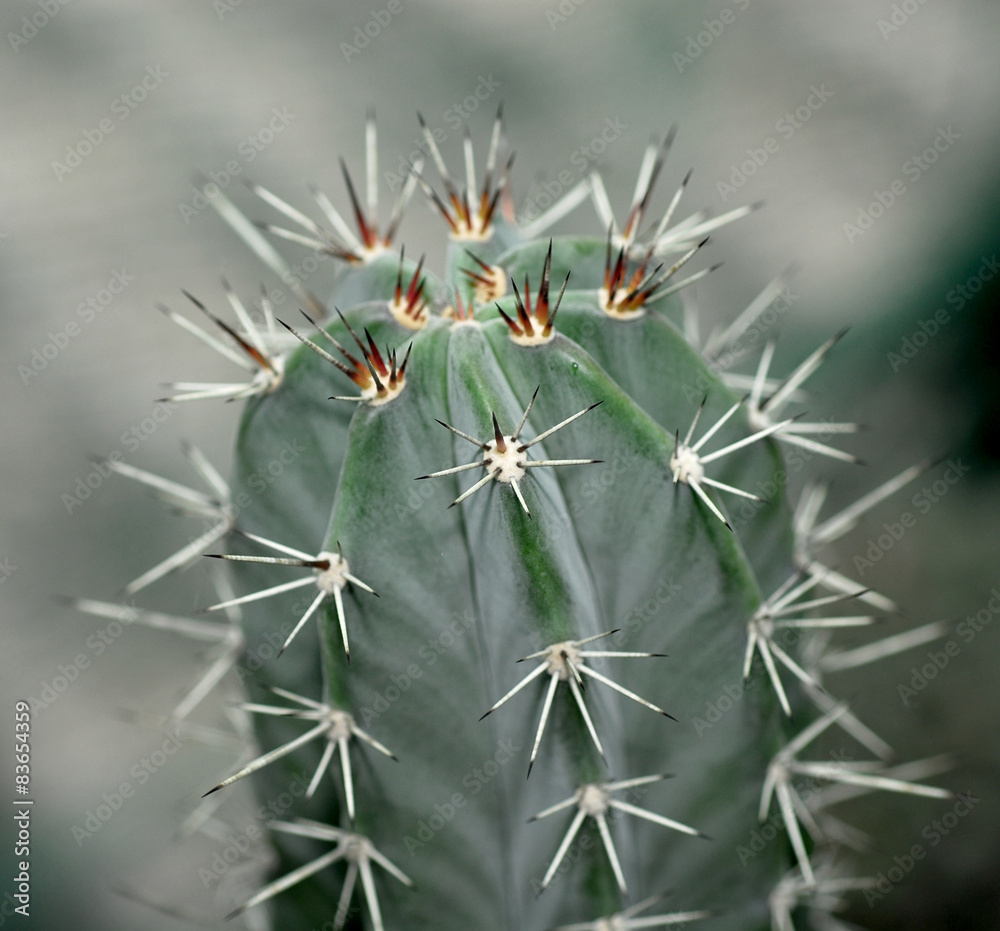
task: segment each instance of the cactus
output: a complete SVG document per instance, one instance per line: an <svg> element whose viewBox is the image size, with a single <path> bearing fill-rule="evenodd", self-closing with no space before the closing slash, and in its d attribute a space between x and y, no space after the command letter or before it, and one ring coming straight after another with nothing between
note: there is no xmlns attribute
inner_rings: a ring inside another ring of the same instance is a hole
<svg viewBox="0 0 1000 931"><path fill-rule="evenodd" d="M207 494L117 462L111 466L207 521L204 534L129 585L131 594L205 555L224 559L234 578L202 619L133 616L217 644L205 674L171 713L181 721L235 666L261 749L247 749L201 805L224 806L228 786L252 773L265 800L305 772L308 784L298 811L270 825L280 869L229 916L272 909L281 928L614 929L687 925L785 931L833 911L867 880L853 876L843 850L859 835L830 811L848 796L883 790L941 799L949 793L925 783L939 762L896 763L890 747L826 689L823 677L928 641L943 631L931 624L848 651L836 647L838 628L868 626L894 605L822 563L823 549L928 464L909 468L840 514L820 520L824 489L809 484L794 509L782 491L791 471L817 459L855 460L832 441L855 426L804 420L801 385L834 350L838 333L782 380L772 378L770 342L751 375L731 373L719 360L747 354L740 338L781 291L779 278L731 326L703 342L676 295L713 269L686 273L710 233L753 209L673 221L687 177L657 219L649 206L674 133L647 150L625 223L617 223L599 174L593 173L541 218L518 225L511 204L505 134L498 113L480 182L467 136L464 181L453 179L429 132L425 137L440 191L415 163L384 228L379 225L375 122L367 125L367 183L362 204L344 167L356 229L319 193L324 226L259 185L251 189L282 221L256 226L220 192L210 198L220 214L299 299L303 316L277 320L266 294L251 308L226 284L233 322L189 295L208 328L166 307L165 314L247 372L247 383L181 382L172 387L174 400L245 399L231 484L190 447ZM419 187L443 220L449 248L440 278L395 242L403 210ZM277 238L331 256L341 267L328 301L309 294L274 244ZM596 236L548 237L549 227L589 197L597 208ZM112 606L80 602L95 614Z"/></svg>

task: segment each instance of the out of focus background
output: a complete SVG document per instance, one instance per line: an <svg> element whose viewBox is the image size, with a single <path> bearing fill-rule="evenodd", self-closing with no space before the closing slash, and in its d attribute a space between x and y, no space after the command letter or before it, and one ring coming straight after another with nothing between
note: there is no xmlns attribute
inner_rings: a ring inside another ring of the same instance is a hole
<svg viewBox="0 0 1000 931"><path fill-rule="evenodd" d="M932 826L951 807L883 797L857 810L878 843L860 860L860 870L895 877L878 903L854 897L848 918L870 929L1000 929L1000 709L996 686L1000 652L998 530L1000 495L1000 286L1000 6L988 0L845 0L837 5L770 0L616 4L606 0L511 0L279 4L253 0L131 4L113 0L6 0L0 13L0 316L0 433L3 437L0 586L4 622L0 785L13 787L13 702L37 698L32 720L32 915L38 927L169 929L220 925L247 870L220 858L242 835L175 840L177 827L198 796L231 762L233 750L187 734L168 756L156 721L199 666L198 646L156 631L114 627L64 606L58 596L121 600L121 586L200 531L196 521L177 520L133 481L94 475L92 459L112 455L187 484L193 478L179 449L192 440L226 473L238 410L221 402L158 406L165 380L227 380L236 370L155 311L158 301L183 310L182 287L223 309L222 274L245 296L278 282L195 195L200 176L212 176L258 218L272 218L228 177L234 168L302 207L314 182L345 208L338 155L361 177L365 108L377 108L383 188L419 144L418 108L456 165L466 127L482 152L501 99L515 150L514 207L527 217L596 166L621 217L647 141L680 124L654 209L694 167L685 205L720 212L762 199L765 208L716 234L701 263L726 262L693 292L704 327L730 321L775 275L794 265L791 305L771 329L780 340L773 369L782 374L842 326L851 328L812 382L811 412L867 425L866 433L844 441L867 465L815 461L831 488L827 514L925 456L945 460L867 517L838 547L839 568L899 600L906 625L978 617L928 679L914 676L932 660L922 648L830 685L908 760L951 751L957 763L939 782L980 799L966 815ZM137 605L185 614L213 598L207 578L198 568L140 594ZM442 240L443 226L418 195L400 236L415 254ZM602 234L601 225L588 203L561 222L556 231ZM308 283L320 295L334 268L324 260ZM15 874L5 839L2 890ZM294 264L310 253L287 243L279 247ZM914 524L884 543L906 512ZM0 923L20 921L5 898ZM916 843L927 855L906 861Z"/></svg>

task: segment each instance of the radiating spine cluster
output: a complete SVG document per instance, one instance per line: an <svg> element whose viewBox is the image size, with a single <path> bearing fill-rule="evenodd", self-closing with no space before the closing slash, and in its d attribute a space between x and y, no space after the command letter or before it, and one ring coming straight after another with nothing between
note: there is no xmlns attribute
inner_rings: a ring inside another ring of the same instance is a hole
<svg viewBox="0 0 1000 931"><path fill-rule="evenodd" d="M643 225L675 131L648 146L626 220L618 226L601 175L595 171L536 220L518 226L513 211L502 112L497 112L481 184L476 174L470 135L464 138L465 183L454 180L428 127L419 123L445 193L440 195L423 176L423 159L413 163L383 232L379 232L377 143L372 113L365 131L366 186L363 206L344 162L340 163L356 226L353 230L325 194L312 190L328 228L257 184L251 193L305 231L251 222L222 195L212 199L220 214L272 271L284 277L289 266L261 232L343 262L345 271L386 269L384 293L375 288L365 310L335 307L334 315L297 285L315 339L276 317L265 295L252 313L223 282L237 325L228 324L190 294L184 293L222 332L221 339L165 307L167 317L251 375L250 383L174 383L174 400L221 398L261 403L273 393L293 390L286 373L298 342L353 382L360 394L329 397L359 405L353 424L411 401L412 366L419 368L458 323L475 325L502 360L526 361L524 377L509 375L511 385L532 378L538 357L554 360L535 389L510 435L500 428L505 414L485 385L480 409L431 412L427 417L479 450L476 460L409 477L434 480L484 471L447 506L458 506L489 485L509 486L523 519L535 523L521 486L531 469L602 464L619 450L575 446L586 430L557 435L607 399L599 397L526 441L521 438L539 394L565 397L558 352L572 356L574 369L603 373L578 344L556 328L557 312L566 300L569 332L577 333L582 319L607 342L649 316L671 340L681 335L664 314L665 300L718 266L673 283L673 276L705 247L708 234L754 210L746 206L712 219L700 211L670 226L689 180L689 171L651 232ZM804 904L822 913L865 881L845 877L829 851L855 834L826 811L838 796L804 798L793 782L802 776L859 791L884 790L941 799L950 793L917 781L941 769L935 761L890 767L891 748L823 687L822 674L874 661L942 635L939 622L850 650L831 649L830 638L839 628L871 626L878 619L871 614L816 615L816 610L854 599L886 612L896 605L818 562L817 551L849 531L864 513L920 473L927 464L904 471L837 515L817 524L825 493L815 484L804 491L793 521L792 574L746 617L742 678L753 676L758 657L784 717L799 723L802 706L781 676L791 676L821 715L787 740L762 773L759 818L766 820L773 803L780 812L795 863L768 893L774 930L793 931L793 911ZM327 602L332 602L346 661L351 659L345 591L350 587L379 598L373 587L353 573L337 537L328 537L316 555L238 528L230 486L194 447L185 452L210 490L208 495L121 462L113 470L141 483L184 512L210 521L208 530L129 584L133 594L207 554L226 561L309 569L311 574L239 596L225 588L209 611L231 612L228 624L134 611L127 619L216 644L209 666L172 712L172 720L183 721L238 660L244 646L237 608L313 584L317 591L280 647L282 653ZM809 422L784 412L844 334L839 332L780 382L770 378L774 344L767 342L752 376L723 372L720 381L748 391L694 438L705 406L732 396L713 386L693 413L683 437L678 423L663 423L635 404L635 430L647 459L655 436L665 513L690 515L707 541L720 522L733 532L725 507L706 488L771 506L762 496L722 479L744 467L746 453L783 442L838 461L857 462L856 457L815 438L856 432L856 424ZM589 817L596 829L615 888L625 899L631 879L612 835L611 815L625 814L683 834L705 837L699 830L615 796L657 783L669 774L588 777L585 749L608 763L608 752L585 696L589 681L675 721L673 715L596 668L607 662L666 656L662 653L587 648L623 631L554 638L532 630L539 649L522 658L538 664L481 715L486 718L532 684L547 677L527 766L531 776L546 728L558 718L567 742L573 729L555 702L559 684L565 682L588 743L576 746L579 783L569 797L533 815L531 822L576 809L539 885L549 889ZM271 751L242 753L236 771L206 792L208 796L318 740L324 747L305 794L312 799L337 754L347 827L302 820L271 823L275 831L331 843L334 849L265 886L227 917L240 915L337 862L348 865L332 927L344 928L359 878L372 928L385 929L373 864L407 887L414 882L354 826L359 814L351 751L361 743L407 766L338 702L271 687L288 705L240 702L242 712L312 725ZM444 219L458 252L449 291L428 281L422 255L416 266L393 253L404 210L418 187ZM555 267L563 261L558 239L531 243L590 197L607 237L595 241L600 283L574 292L568 267L554 302L550 294ZM713 917L710 910L641 916L660 899L656 895L592 920L561 925L562 931L666 927ZM686 315L685 330L702 366L716 362L779 294L785 280L779 278L727 328L716 330L701 349L695 318ZM797 755L836 723L876 757L874 761L801 761ZM230 532L282 555L208 554ZM529 458L530 448L548 442L605 458ZM483 504L516 526L503 487ZM576 625L553 581L553 624ZM107 618L120 606L80 599L78 609ZM352 533L347 548L365 578L369 557ZM548 541L532 537L531 565L546 563ZM507 356L488 341L502 332L523 356ZM492 428L492 437L483 439L440 418ZM797 658L781 638L788 633L809 639ZM398 335L397 347L381 350L372 333ZM354 340L359 356L332 335L343 330ZM544 493L575 486L554 477ZM406 495L406 490L386 487L383 496ZM355 663L342 676L363 676ZM615 734L616 763L623 753Z"/></svg>

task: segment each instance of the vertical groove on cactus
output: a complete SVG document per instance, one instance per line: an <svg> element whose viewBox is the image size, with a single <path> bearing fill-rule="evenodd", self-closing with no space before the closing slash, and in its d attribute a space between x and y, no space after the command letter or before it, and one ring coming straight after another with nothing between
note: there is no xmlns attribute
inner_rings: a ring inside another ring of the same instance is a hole
<svg viewBox="0 0 1000 931"><path fill-rule="evenodd" d="M730 373L717 363L784 287L781 275L729 325L704 340L676 297L719 265L687 274L713 231L745 216L758 205L673 221L691 175L687 172L653 226L647 219L676 129L646 149L625 223L619 226L600 175L594 172L533 223L517 226L510 196L511 165L501 111L495 118L480 179L470 134L463 141L464 180L451 173L426 124L420 120L439 190L415 161L384 226L379 218L377 137L372 113L366 123L363 199L341 160L353 228L325 194L312 191L323 224L258 184L250 188L260 202L298 227L253 223L219 192L208 199L269 270L288 280L290 267L271 239L324 253L343 264L328 303L292 283L309 325L276 318L266 298L251 309L223 282L235 325L187 295L220 331L212 334L165 307L167 317L249 374L247 383L178 382L173 400L246 399L230 484L192 446L186 451L210 492L200 492L127 465L113 468L212 525L199 537L128 585L136 593L205 554L232 568L237 590L220 587L221 623L136 612L130 619L217 644L213 661L172 712L178 722L207 697L245 650L267 643L277 655L255 672L240 710L254 718L260 748L249 743L207 797L224 807L227 787L253 774L265 797L305 772L302 809L270 825L283 869L230 913L231 918L271 901L281 928L309 928L319 914L339 927L604 931L704 922L706 928L793 930L807 913L823 915L867 881L850 875L842 851L860 836L828 809L855 795L881 790L939 800L950 794L923 781L944 769L941 759L895 764L891 747L824 687L826 676L926 643L944 630L929 624L847 650L836 644L839 629L869 627L895 604L826 566L822 550L929 465L908 468L842 512L820 521L825 488L810 483L793 513L783 495L792 455L856 464L858 458L824 440L856 432L855 424L802 419L802 387L845 334L834 335L780 381L771 376L774 343L767 343L751 374ZM403 213L418 187L442 219L450 245L441 279L396 244ZM547 237L550 227L589 198L599 218L595 236ZM803 759L836 726L850 742L851 754ZM747 839L768 818L783 828L782 839L748 852ZM80 599L79 609L106 617L121 607ZM226 553L207 553L227 535Z"/></svg>

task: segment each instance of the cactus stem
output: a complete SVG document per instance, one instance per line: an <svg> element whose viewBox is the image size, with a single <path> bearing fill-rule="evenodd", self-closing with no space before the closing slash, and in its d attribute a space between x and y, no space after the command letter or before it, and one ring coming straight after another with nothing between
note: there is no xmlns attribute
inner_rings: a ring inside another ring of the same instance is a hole
<svg viewBox="0 0 1000 931"><path fill-rule="evenodd" d="M494 480L511 485L524 512L530 517L530 512L520 490L519 483L529 468L592 464L602 461L591 459L554 460L526 460L521 457L528 448L546 438L596 407L602 402L597 402L569 417L526 443L516 443L539 389L536 388L513 434L506 436L501 432L495 413L491 412L494 434L493 441L481 441L440 420L435 421L468 442L484 450L486 454L481 460L416 477L417 480L447 476L479 467L486 468L487 474L455 499L448 507L455 506Z"/></svg>
<svg viewBox="0 0 1000 931"><path fill-rule="evenodd" d="M413 881L374 847L367 837L330 826L304 820L293 822L276 822L269 825L273 830L337 843L334 850L289 873L263 888L246 902L225 917L229 920L270 899L339 860L346 860L349 864L344 886L335 915L334 930L339 931L346 922L348 908L359 873L374 931L385 931L373 876L372 863L376 863L405 886L413 887Z"/></svg>
<svg viewBox="0 0 1000 931"><path fill-rule="evenodd" d="M662 825L676 831L694 836L705 837L697 829L611 797L615 792L669 778L669 774L658 774L614 782L585 784L579 787L573 796L533 816L530 821L540 820L576 804L578 809L540 885L541 892L549 885L586 817L594 818L598 826L606 852L613 868L619 888L623 894L628 894L624 878L607 823L607 811L613 809Z"/></svg>
<svg viewBox="0 0 1000 931"><path fill-rule="evenodd" d="M646 707L674 720L668 713L586 665L588 658L649 658L662 654L610 651L590 651L579 649L584 645L611 635L617 631L612 630L577 641L564 641L553 644L540 651L521 658L518 662L540 658L541 663L493 705L480 719L481 720L499 708L536 678L547 672L550 677L528 767L529 777L548 720L557 685L561 681L567 682L596 748L604 759L604 750L583 699L584 675L592 678Z"/></svg>

